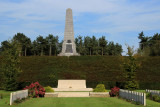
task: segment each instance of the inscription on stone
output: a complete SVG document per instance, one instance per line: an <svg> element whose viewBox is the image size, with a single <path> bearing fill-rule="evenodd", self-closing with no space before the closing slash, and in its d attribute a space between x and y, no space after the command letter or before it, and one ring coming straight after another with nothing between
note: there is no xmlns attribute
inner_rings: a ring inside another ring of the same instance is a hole
<svg viewBox="0 0 160 107"><path fill-rule="evenodd" d="M72 44L66 44L66 53L73 53L72 46Z"/></svg>

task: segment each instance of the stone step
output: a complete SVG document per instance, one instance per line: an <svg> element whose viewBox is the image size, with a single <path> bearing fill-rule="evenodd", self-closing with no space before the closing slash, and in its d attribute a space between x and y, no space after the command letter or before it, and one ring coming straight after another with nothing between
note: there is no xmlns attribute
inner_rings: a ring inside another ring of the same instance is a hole
<svg viewBox="0 0 160 107"><path fill-rule="evenodd" d="M47 93L49 92L45 93L45 97L58 97L58 93L57 92L51 93Z"/></svg>
<svg viewBox="0 0 160 107"><path fill-rule="evenodd" d="M109 92L90 92L90 97L110 97Z"/></svg>
<svg viewBox="0 0 160 107"><path fill-rule="evenodd" d="M90 92L88 91L93 91L93 89L91 88L52 88L55 92L64 91L85 91Z"/></svg>
<svg viewBox="0 0 160 107"><path fill-rule="evenodd" d="M60 92L58 95L58 97L89 97L89 92Z"/></svg>

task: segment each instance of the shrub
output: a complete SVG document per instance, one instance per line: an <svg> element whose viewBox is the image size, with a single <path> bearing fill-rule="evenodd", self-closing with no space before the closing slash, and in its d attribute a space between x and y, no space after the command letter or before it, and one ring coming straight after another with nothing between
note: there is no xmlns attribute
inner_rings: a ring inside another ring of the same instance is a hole
<svg viewBox="0 0 160 107"><path fill-rule="evenodd" d="M28 89L29 91L29 96L32 97L36 98L39 97L44 97L45 93L45 89L37 82L33 83L29 84L31 85L25 87L24 89Z"/></svg>
<svg viewBox="0 0 160 107"><path fill-rule="evenodd" d="M44 86L45 92L54 92L54 90L49 86L45 87Z"/></svg>
<svg viewBox="0 0 160 107"><path fill-rule="evenodd" d="M109 93L111 97L119 96L119 89L121 88L117 87L113 87L115 88L111 88L111 91Z"/></svg>
<svg viewBox="0 0 160 107"><path fill-rule="evenodd" d="M159 102L160 98L158 95L153 95L152 98L153 100Z"/></svg>
<svg viewBox="0 0 160 107"><path fill-rule="evenodd" d="M152 99L152 97L151 93L147 93L146 96L146 98L151 99Z"/></svg>
<svg viewBox="0 0 160 107"><path fill-rule="evenodd" d="M158 96L158 98L157 102L160 102L160 96Z"/></svg>
<svg viewBox="0 0 160 107"><path fill-rule="evenodd" d="M146 96L147 98L157 102L160 102L160 96L158 95L152 95L151 93L147 93Z"/></svg>
<svg viewBox="0 0 160 107"><path fill-rule="evenodd" d="M92 91L97 92L107 92L107 90L105 88L104 84L98 84L94 90Z"/></svg>

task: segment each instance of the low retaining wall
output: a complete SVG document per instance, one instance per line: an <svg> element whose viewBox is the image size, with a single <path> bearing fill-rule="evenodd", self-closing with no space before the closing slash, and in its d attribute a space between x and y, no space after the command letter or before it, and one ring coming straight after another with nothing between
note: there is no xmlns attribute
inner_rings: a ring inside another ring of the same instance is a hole
<svg viewBox="0 0 160 107"><path fill-rule="evenodd" d="M160 91L152 90L146 89L147 94L148 93L151 93L152 95L156 95L160 96Z"/></svg>
<svg viewBox="0 0 160 107"><path fill-rule="evenodd" d="M110 97L109 92L90 92L89 96L92 97Z"/></svg>
<svg viewBox="0 0 160 107"><path fill-rule="evenodd" d="M58 97L58 93L45 93L45 96L43 97Z"/></svg>
<svg viewBox="0 0 160 107"><path fill-rule="evenodd" d="M119 92L119 96L125 99L131 100L132 101L139 102L139 103L144 105L145 107L146 105L146 94L144 93L137 92L126 90L120 89Z"/></svg>
<svg viewBox="0 0 160 107"><path fill-rule="evenodd" d="M45 97L110 97L109 94L109 92L56 92L52 93L45 93Z"/></svg>
<svg viewBox="0 0 160 107"><path fill-rule="evenodd" d="M23 98L27 98L28 96L28 90L21 90L23 91L19 91L10 93L10 105L12 105L14 101L18 99L18 98L22 99Z"/></svg>

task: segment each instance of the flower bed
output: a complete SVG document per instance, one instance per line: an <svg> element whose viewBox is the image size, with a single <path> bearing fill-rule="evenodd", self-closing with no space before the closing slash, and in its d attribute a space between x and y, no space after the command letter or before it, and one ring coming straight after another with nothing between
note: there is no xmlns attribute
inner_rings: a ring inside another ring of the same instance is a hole
<svg viewBox="0 0 160 107"><path fill-rule="evenodd" d="M45 93L45 89L42 87L44 86L42 86L37 82L33 83L29 84L31 85L25 87L24 89L28 89L29 91L29 96L35 98L40 97L44 97Z"/></svg>

